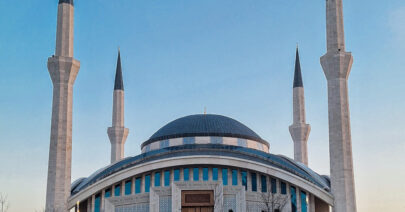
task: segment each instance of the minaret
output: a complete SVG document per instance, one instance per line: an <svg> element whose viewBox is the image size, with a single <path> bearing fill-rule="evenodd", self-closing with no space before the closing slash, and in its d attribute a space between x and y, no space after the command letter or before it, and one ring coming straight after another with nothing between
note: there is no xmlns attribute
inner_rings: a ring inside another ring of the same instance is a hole
<svg viewBox="0 0 405 212"><path fill-rule="evenodd" d="M297 46L296 53L295 70L294 74L293 91L293 124L289 128L290 133L292 137L294 144L294 160L302 163L308 166L307 142L311 128L309 124L306 124L305 107L304 89L303 84L300 63L298 48Z"/></svg>
<svg viewBox="0 0 405 212"><path fill-rule="evenodd" d="M321 57L321 62L327 81L328 88L329 138L330 163L331 177L331 187L334 198L334 212L356 212L356 202L352 152L351 133L349 107L348 88L348 77L352 66L353 58L350 52L345 52L343 13L342 0L326 0L327 46L327 53Z"/></svg>
<svg viewBox="0 0 405 212"><path fill-rule="evenodd" d="M118 55L116 72L114 89L113 96L113 108L112 123L112 127L109 127L107 131L110 140L111 146L111 163L113 163L124 158L124 147L126 139L128 135L129 131L128 129L124 127L124 90L121 64L120 51L118 51Z"/></svg>
<svg viewBox="0 0 405 212"><path fill-rule="evenodd" d="M58 8L57 27L55 55L48 59L48 68L53 85L53 93L52 114L49 157L46 202L46 212L65 212L68 210L67 205L67 201L70 196L71 174L72 140L72 105L73 85L80 67L80 62L73 58L73 23L74 13L73 0L59 0Z"/></svg>

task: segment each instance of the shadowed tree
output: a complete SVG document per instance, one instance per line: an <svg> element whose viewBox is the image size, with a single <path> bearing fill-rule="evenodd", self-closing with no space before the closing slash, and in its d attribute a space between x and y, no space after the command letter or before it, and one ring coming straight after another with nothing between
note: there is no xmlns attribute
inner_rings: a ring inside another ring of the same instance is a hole
<svg viewBox="0 0 405 212"><path fill-rule="evenodd" d="M10 204L9 206L9 202L7 196L7 195L0 193L0 212L7 212L9 208Z"/></svg>
<svg viewBox="0 0 405 212"><path fill-rule="evenodd" d="M264 192L262 193L261 194L261 200L262 202L265 206L265 210L261 211L264 212L280 212L283 210L287 203L289 198L288 197L287 195L278 194L274 194L270 192Z"/></svg>

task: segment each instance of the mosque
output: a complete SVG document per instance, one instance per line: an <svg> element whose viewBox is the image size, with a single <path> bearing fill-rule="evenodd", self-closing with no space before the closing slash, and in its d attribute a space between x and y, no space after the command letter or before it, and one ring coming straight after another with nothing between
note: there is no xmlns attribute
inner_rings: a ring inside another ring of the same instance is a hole
<svg viewBox="0 0 405 212"><path fill-rule="evenodd" d="M125 142L129 131L124 124L124 88L120 52L118 54L113 97L112 125L107 130L111 145L111 164L101 168L90 176L71 182L72 132L72 104L73 86L81 64L73 56L73 33L74 7L73 0L59 0L58 9L56 45L55 54L48 59L48 68L53 84L53 100L46 202L46 212L176 212L322 212L356 212L356 204L351 143L351 137L347 82L353 60L351 53L345 51L342 0L326 0L327 53L320 58L328 84L330 168L330 177L318 174L308 166L307 140L311 129L305 118L304 88L298 50L296 56L293 84L293 121L289 128L294 145L294 159L285 156L272 153L270 144L251 129L235 119L221 115L207 114L197 114L178 118L160 128L147 140L141 144L142 154L124 157Z"/></svg>

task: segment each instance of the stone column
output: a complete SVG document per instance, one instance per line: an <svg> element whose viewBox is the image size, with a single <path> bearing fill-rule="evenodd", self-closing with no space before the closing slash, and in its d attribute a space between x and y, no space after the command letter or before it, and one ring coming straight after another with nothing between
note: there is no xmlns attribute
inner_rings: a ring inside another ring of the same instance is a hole
<svg viewBox="0 0 405 212"><path fill-rule="evenodd" d="M72 123L73 85L80 67L80 62L73 58L73 17L74 11L73 4L73 0L60 0L58 7L57 34L55 54L48 59L48 68L53 85L53 91L52 114L50 140L46 202L46 212L64 212L68 211L67 205L67 201L70 196L71 176L72 140Z"/></svg>
<svg viewBox="0 0 405 212"><path fill-rule="evenodd" d="M329 144L330 158L331 180L331 187L334 198L334 212L357 212L356 203L352 152L351 133L349 108L348 87L348 78L352 66L353 60L351 53L345 51L342 0L326 0L327 34L327 53L321 57L321 62L328 84L329 125Z"/></svg>

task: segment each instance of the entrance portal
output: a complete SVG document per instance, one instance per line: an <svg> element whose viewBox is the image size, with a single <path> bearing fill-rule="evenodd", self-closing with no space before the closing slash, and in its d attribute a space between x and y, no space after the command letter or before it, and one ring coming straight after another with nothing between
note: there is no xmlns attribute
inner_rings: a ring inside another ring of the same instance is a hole
<svg viewBox="0 0 405 212"><path fill-rule="evenodd" d="M214 212L214 191L210 190L193 190L195 191L188 190L184 190L181 192L182 196L182 202L181 200L182 206L182 212Z"/></svg>

